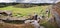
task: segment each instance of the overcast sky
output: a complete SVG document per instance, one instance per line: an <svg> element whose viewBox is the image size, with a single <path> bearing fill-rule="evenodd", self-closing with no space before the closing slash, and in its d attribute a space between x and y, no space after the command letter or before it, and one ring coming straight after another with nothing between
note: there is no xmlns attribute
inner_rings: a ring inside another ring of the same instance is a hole
<svg viewBox="0 0 60 28"><path fill-rule="evenodd" d="M15 2L26 3L52 3L57 0L0 0L0 2L4 2L8 3L11 2Z"/></svg>

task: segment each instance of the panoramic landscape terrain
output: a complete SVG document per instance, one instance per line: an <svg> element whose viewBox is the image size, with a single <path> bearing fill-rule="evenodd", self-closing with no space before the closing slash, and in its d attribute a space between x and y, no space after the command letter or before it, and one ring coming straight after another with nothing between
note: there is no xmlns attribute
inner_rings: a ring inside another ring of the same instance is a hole
<svg viewBox="0 0 60 28"><path fill-rule="evenodd" d="M37 15L39 15L39 16L44 16L45 18L47 18L48 16L47 15L49 15L49 17L51 16L50 12L48 14L46 14L46 11L48 11L49 8L51 5L42 5L42 6L39 6L39 5L34 5L34 6L32 5L33 7L27 7L26 8L23 5L19 5L19 4L13 6L2 7L2 8L0 8L1 11L7 11L7 13L9 13L8 11L12 12L12 15L14 18L17 19L17 18L22 18L22 19L25 19L25 18L28 19L29 18L29 15L33 16L35 12ZM41 20L41 23L39 23L45 25L47 28L48 26L47 27L45 23L47 23L47 20L46 19ZM9 28L10 25L6 24L6 27L8 26L8 28ZM3 16L2 18L7 17L7 16ZM5 27L4 25L3 26L1 26L2 28ZM11 22L14 23L13 25L15 24L14 22ZM23 6L22 8L21 6ZM11 26L13 28L13 26ZM47 25L49 24L50 25L49 23ZM18 26L18 27L20 27ZM50 27L52 27L50 26ZM30 5L29 6L30 6ZM17 7L16 6L17 6ZM50 11L50 10L49 10ZM3 23L4 24L4 23ZM2 24L1 24L2 25ZM14 26L15 27L15 26ZM28 27L28 26L27 26Z"/></svg>
<svg viewBox="0 0 60 28"><path fill-rule="evenodd" d="M59 25L60 21L59 23L60 17L60 9L59 11L60 7L59 9L60 5L59 7L60 3L60 2L57 3L52 5L51 3L46 4L48 3L43 4L45 3L41 4L35 4L29 3L31 4L27 3L23 4L25 3L0 3L0 28L60 28L60 23Z"/></svg>

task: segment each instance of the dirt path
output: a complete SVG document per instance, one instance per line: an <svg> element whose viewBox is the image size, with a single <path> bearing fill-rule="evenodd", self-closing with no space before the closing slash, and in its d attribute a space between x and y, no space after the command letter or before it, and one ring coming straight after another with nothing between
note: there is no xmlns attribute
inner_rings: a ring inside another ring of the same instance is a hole
<svg viewBox="0 0 60 28"><path fill-rule="evenodd" d="M12 24L4 23L0 23L0 28L34 28L31 24L27 23L29 24Z"/></svg>

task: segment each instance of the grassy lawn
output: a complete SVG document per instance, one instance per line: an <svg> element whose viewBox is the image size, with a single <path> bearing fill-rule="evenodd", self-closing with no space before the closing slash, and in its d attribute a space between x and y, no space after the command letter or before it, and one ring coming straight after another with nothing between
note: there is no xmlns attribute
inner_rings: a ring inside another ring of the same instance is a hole
<svg viewBox="0 0 60 28"><path fill-rule="evenodd" d="M11 6L7 6L9 7L0 8L0 10L7 10L12 11L14 17L15 16L19 16L17 15L22 16L27 16L29 14L33 14L35 12L38 14L42 13L41 12L42 9L44 13L45 9L49 6L39 6L27 8L18 8ZM19 13L19 14L18 15L18 13Z"/></svg>

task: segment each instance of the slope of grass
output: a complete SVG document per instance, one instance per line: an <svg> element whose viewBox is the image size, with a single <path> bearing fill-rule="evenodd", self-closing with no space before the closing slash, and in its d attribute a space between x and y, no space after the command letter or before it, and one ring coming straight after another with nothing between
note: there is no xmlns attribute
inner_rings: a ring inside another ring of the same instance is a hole
<svg viewBox="0 0 60 28"><path fill-rule="evenodd" d="M38 14L40 14L42 9L44 12L45 10L48 6L39 6L28 8L16 8L12 6L7 6L9 7L0 8L0 10L7 10L12 11L14 17L15 16L19 16L17 15L22 16L27 16L29 14L33 14L35 12Z"/></svg>
<svg viewBox="0 0 60 28"><path fill-rule="evenodd" d="M31 7L31 8L17 8L12 6L8 6L8 7L0 8L0 10L9 10L9 11L12 11L13 14L13 16L27 16L28 14L33 14L35 11L38 15L46 15L45 12L48 6L36 6L36 7ZM42 25L45 26L47 28L48 27L48 28L53 28L53 26L50 23L46 23L44 19L45 24ZM3 24L2 26L6 27ZM0 25L0 28L1 28L1 25ZM11 27L13 27L11 26ZM42 13L42 14L41 14ZM7 26L6 26L7 27ZM54 28L55 28L55 27Z"/></svg>
<svg viewBox="0 0 60 28"><path fill-rule="evenodd" d="M46 13L46 8L47 10L48 6L39 6L27 8L17 8L13 6L7 6L9 7L0 8L0 10L7 10L12 11L13 15L14 16L18 16L18 17L22 16L26 16L25 17L29 14L33 15L35 11L38 15L44 15L46 18L47 16L46 15L48 15L44 13ZM41 21L41 23L46 21L48 20L43 19L45 20ZM50 14L51 13L47 14L50 15Z"/></svg>

